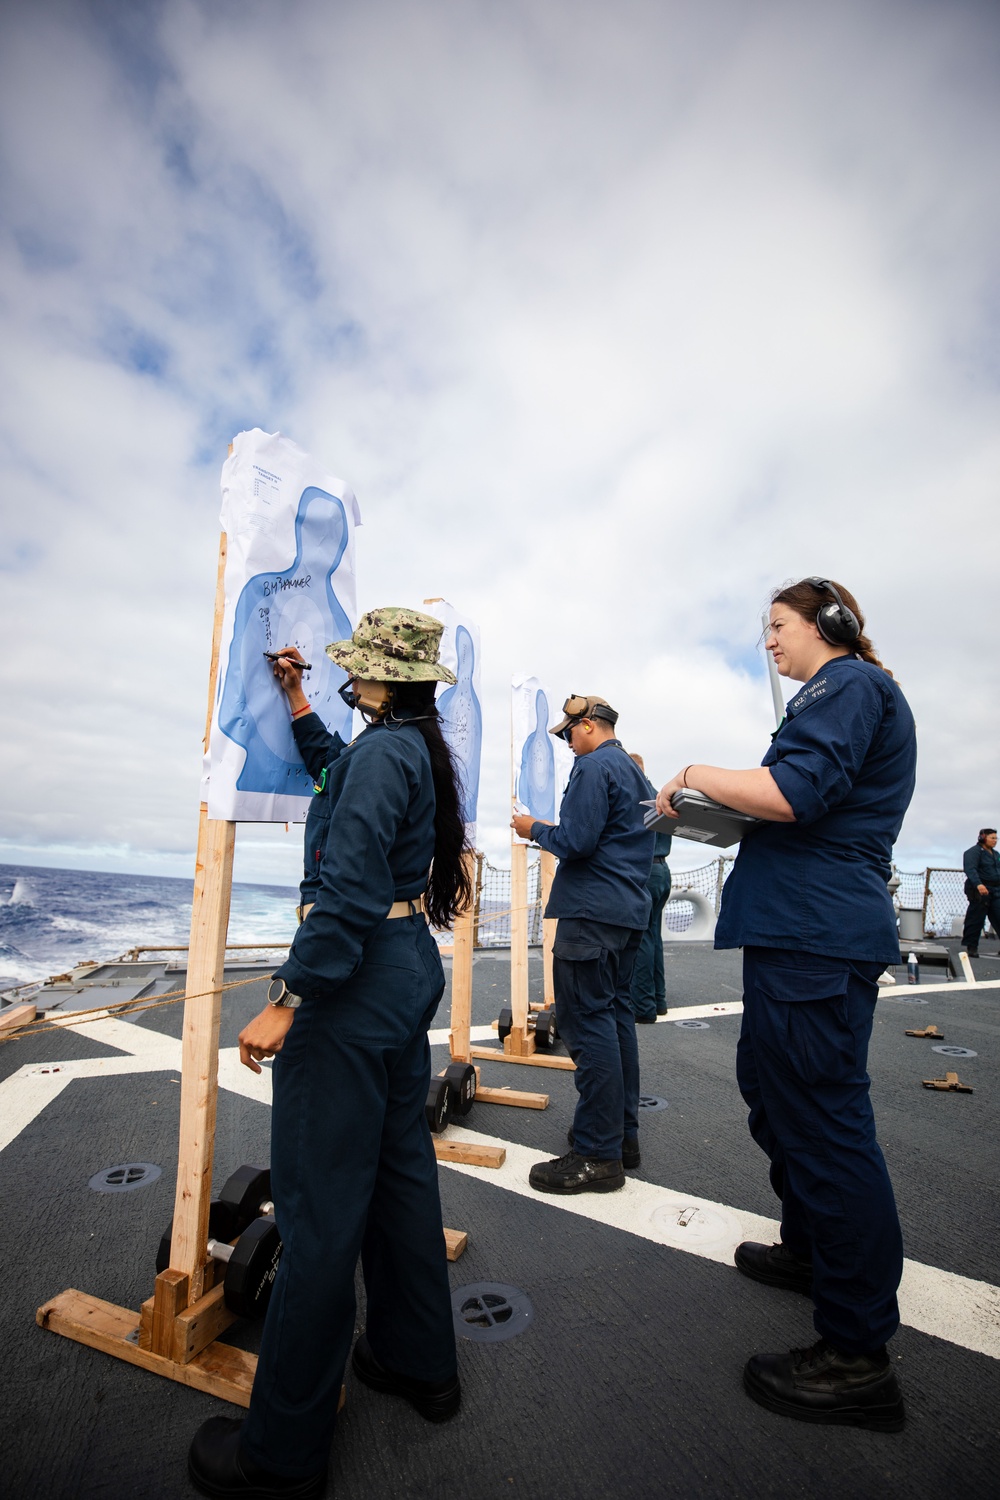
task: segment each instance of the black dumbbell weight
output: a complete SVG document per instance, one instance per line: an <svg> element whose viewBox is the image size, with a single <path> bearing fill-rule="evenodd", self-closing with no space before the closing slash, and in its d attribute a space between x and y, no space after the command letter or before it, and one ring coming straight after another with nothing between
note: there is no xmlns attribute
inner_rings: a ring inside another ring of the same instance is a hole
<svg viewBox="0 0 1000 1500"><path fill-rule="evenodd" d="M444 1077L431 1078L425 1109L428 1125L433 1133L441 1133L447 1127L451 1092L448 1082Z"/></svg>
<svg viewBox="0 0 1000 1500"><path fill-rule="evenodd" d="M444 1071L443 1078L449 1089L448 1115L452 1118L468 1114L475 1100L477 1083L475 1068L471 1064L453 1063Z"/></svg>
<svg viewBox="0 0 1000 1500"><path fill-rule="evenodd" d="M534 1032L535 1036L536 1048L544 1051L551 1050L558 1036L555 1021L555 1013L551 1007L536 1013Z"/></svg>
<svg viewBox="0 0 1000 1500"><path fill-rule="evenodd" d="M221 1233L216 1237L221 1240L230 1240L239 1234L263 1212L269 1211L262 1206L271 1201L270 1169L247 1165L243 1165L233 1172L223 1186L218 1200L231 1211L233 1226L229 1233Z"/></svg>
<svg viewBox="0 0 1000 1500"><path fill-rule="evenodd" d="M273 1214L273 1204L270 1199L270 1174L268 1169L244 1165L237 1169L225 1182L219 1198L210 1202L208 1232L209 1240L223 1244L231 1242L262 1214ZM172 1222L162 1235L156 1258L156 1272L161 1272L169 1266L172 1235Z"/></svg>
<svg viewBox="0 0 1000 1500"><path fill-rule="evenodd" d="M513 1025L513 1018L512 1011L508 1006L501 1010L498 1021L498 1035L501 1043L510 1035Z"/></svg>
<svg viewBox="0 0 1000 1500"><path fill-rule="evenodd" d="M271 1216L262 1216L253 1221L240 1235L235 1246L220 1245L210 1240L209 1251L216 1258L225 1261L224 1296L227 1307L237 1315L253 1318L263 1316L269 1301L282 1251L282 1243L276 1222Z"/></svg>
<svg viewBox="0 0 1000 1500"><path fill-rule="evenodd" d="M215 1260L225 1263L224 1296L227 1307L240 1316L253 1317L262 1316L267 1306L282 1248L282 1241L274 1218L269 1214L254 1219L240 1234L234 1245L210 1234L207 1247L209 1255ZM170 1255L171 1234L169 1229L162 1238L157 1259L157 1272L168 1268Z"/></svg>

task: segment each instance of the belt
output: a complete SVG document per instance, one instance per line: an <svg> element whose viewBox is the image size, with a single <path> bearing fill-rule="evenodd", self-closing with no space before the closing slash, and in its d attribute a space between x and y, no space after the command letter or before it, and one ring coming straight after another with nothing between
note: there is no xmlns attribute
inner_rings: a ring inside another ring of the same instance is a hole
<svg viewBox="0 0 1000 1500"><path fill-rule="evenodd" d="M667 856L657 856L653 855L653 863L657 863L666 864L667 860Z"/></svg>
<svg viewBox="0 0 1000 1500"><path fill-rule="evenodd" d="M385 916L387 920L392 920L417 915L423 913L426 917L426 909L424 903L424 893L420 893L417 897L394 902ZM300 923L304 921L313 908L314 902L296 908Z"/></svg>
<svg viewBox="0 0 1000 1500"><path fill-rule="evenodd" d="M421 914L427 915L424 903L424 893L420 893L417 897L394 902L386 915L386 920L391 920Z"/></svg>

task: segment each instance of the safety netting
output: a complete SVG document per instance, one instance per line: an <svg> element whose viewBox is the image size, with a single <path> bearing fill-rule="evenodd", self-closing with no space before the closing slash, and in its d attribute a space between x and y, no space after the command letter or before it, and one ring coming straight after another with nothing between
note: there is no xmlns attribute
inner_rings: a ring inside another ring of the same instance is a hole
<svg viewBox="0 0 1000 1500"><path fill-rule="evenodd" d="M932 867L919 871L895 871L900 883L894 900L899 909L921 910L924 929L930 935L948 936L965 914L964 875L961 869ZM723 855L691 869L674 868L671 895L664 914L664 928L679 935L687 931L708 902L717 915L724 885L733 867L734 856ZM481 948L508 947L511 939L511 869L494 865L481 852L477 857L474 945ZM540 862L537 851L529 850L528 880L529 944L538 946L542 941L542 914ZM694 899L684 899L689 891Z"/></svg>

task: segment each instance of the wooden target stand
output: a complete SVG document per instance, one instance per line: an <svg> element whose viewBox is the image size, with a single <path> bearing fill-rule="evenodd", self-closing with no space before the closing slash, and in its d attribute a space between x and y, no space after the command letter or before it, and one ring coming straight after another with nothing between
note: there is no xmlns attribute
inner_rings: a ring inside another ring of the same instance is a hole
<svg viewBox="0 0 1000 1500"><path fill-rule="evenodd" d="M200 809L183 1030L178 1164L169 1267L156 1276L153 1293L137 1312L70 1288L39 1307L35 1320L41 1327L175 1381L247 1408L257 1365L257 1356L219 1341L219 1337L238 1317L224 1303L223 1270L207 1250L218 1091L218 1059L225 952L229 921L236 823L209 818L206 803ZM205 744L207 748L215 694L223 619L226 537L220 540ZM463 1231L444 1230L448 1259L458 1259L469 1238Z"/></svg>
<svg viewBox="0 0 1000 1500"><path fill-rule="evenodd" d="M503 1048L471 1046L470 1055L475 1058L574 1071L576 1066L570 1058L537 1051L532 1023L536 1013L554 1003L552 951L556 924L555 920L543 919L543 1003L534 1005L529 999L529 974L528 970L529 934L527 844L512 840L511 851L511 1031L503 1042ZM555 873L556 859L549 851L541 850L541 904L544 911Z"/></svg>

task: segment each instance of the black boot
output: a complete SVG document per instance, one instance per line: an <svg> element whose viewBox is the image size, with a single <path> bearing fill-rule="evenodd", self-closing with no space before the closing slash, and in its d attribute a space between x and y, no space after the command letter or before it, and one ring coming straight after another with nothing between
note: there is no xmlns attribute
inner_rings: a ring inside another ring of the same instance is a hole
<svg viewBox="0 0 1000 1500"><path fill-rule="evenodd" d="M743 1242L735 1249L734 1260L737 1268L745 1275L764 1284L811 1295L813 1275L811 1262L796 1257L781 1243L768 1246L755 1242Z"/></svg>
<svg viewBox="0 0 1000 1500"><path fill-rule="evenodd" d="M445 1422L459 1410L461 1397L460 1385L457 1375L444 1382L425 1382L393 1373L381 1365L372 1352L366 1336L362 1334L356 1342L352 1356L352 1369L358 1379L374 1390L403 1397L428 1421Z"/></svg>
<svg viewBox="0 0 1000 1500"><path fill-rule="evenodd" d="M906 1417L900 1387L885 1349L858 1355L842 1354L821 1338L813 1347L784 1354L753 1355L744 1369L744 1389L757 1403L779 1414L813 1423L856 1426L884 1432L902 1431Z"/></svg>
<svg viewBox="0 0 1000 1500"><path fill-rule="evenodd" d="M624 1186L626 1181L621 1160L608 1160L583 1157L572 1151L557 1159L535 1164L529 1172L529 1184L538 1191L560 1194L573 1194L586 1191L605 1192L614 1191Z"/></svg>
<svg viewBox="0 0 1000 1500"><path fill-rule="evenodd" d="M621 1157L622 1165L625 1170L636 1170L641 1164L641 1157L638 1139L631 1140L624 1137L622 1145L622 1153ZM575 1143L573 1130L571 1128L567 1133L567 1140L570 1147L574 1148Z"/></svg>
<svg viewBox="0 0 1000 1500"><path fill-rule="evenodd" d="M281 1476L264 1470L239 1454L239 1446L243 1420L218 1416L209 1419L198 1429L190 1447L188 1461L189 1478L198 1491L217 1500L240 1496L242 1500L319 1500L326 1492L327 1472L304 1477Z"/></svg>

